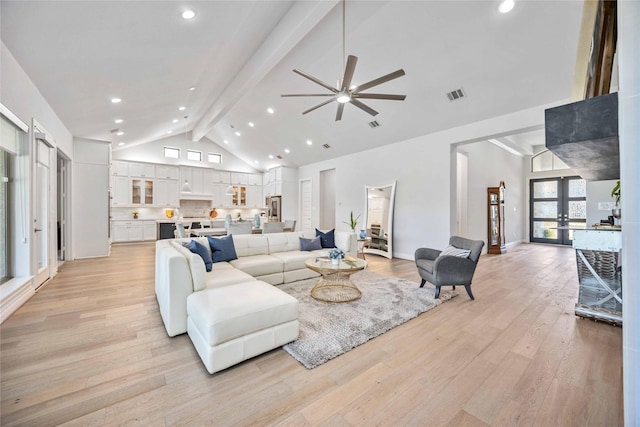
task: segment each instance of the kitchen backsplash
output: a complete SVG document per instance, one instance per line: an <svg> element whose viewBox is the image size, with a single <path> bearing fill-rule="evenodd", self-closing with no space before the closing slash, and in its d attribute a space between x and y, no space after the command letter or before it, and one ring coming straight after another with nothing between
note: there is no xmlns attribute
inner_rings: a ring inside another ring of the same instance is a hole
<svg viewBox="0 0 640 427"><path fill-rule="evenodd" d="M133 213L138 211L138 219L155 220L166 220L165 208L153 207L113 207L111 210L111 220L129 220L133 219ZM178 214L185 218L208 218L212 208L204 201L182 200L181 207L177 212L174 208L174 218ZM255 214L264 214L265 209L239 208L228 209L216 208L217 216L218 219L223 219L230 213L233 219L237 219L239 214L245 219L253 219Z"/></svg>

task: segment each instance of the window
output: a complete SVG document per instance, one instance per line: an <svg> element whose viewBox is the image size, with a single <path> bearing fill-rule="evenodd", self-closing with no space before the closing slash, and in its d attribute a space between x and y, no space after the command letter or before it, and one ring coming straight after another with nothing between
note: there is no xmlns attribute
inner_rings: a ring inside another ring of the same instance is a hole
<svg viewBox="0 0 640 427"><path fill-rule="evenodd" d="M222 162L222 154L208 153L208 162L213 163L221 164Z"/></svg>
<svg viewBox="0 0 640 427"><path fill-rule="evenodd" d="M167 147L165 145L164 150L164 156L168 158L172 158L179 159L180 157L180 150L179 148Z"/></svg>
<svg viewBox="0 0 640 427"><path fill-rule="evenodd" d="M532 156L531 161L531 172L539 172L565 169L569 169L569 167L550 151L548 149L543 151Z"/></svg>
<svg viewBox="0 0 640 427"><path fill-rule="evenodd" d="M198 151L191 150L187 150L187 160L194 161L202 161L202 152Z"/></svg>

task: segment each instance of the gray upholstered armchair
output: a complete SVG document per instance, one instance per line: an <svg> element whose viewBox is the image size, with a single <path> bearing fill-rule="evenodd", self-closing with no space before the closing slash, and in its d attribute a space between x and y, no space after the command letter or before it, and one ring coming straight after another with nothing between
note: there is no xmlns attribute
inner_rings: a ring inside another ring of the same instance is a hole
<svg viewBox="0 0 640 427"><path fill-rule="evenodd" d="M474 301L474 297L471 290L471 283L484 243L480 240L476 241L457 236L452 236L449 242L449 246L471 252L466 256L460 256L467 254L449 255L441 255L442 251L428 248L418 248L415 253L415 260L418 272L422 279L420 287L423 287L426 281L430 282L436 287L435 294L435 298L439 297L441 286L453 286L454 290L456 285L464 286L470 298Z"/></svg>

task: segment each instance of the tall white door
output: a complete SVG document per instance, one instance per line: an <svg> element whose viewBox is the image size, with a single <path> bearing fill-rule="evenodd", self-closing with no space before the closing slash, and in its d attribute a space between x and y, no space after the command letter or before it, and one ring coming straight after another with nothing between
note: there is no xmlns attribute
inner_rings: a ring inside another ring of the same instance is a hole
<svg viewBox="0 0 640 427"><path fill-rule="evenodd" d="M335 179L335 169L328 170L320 171L320 229L327 230L335 228L335 213L336 201L335 194L336 190Z"/></svg>
<svg viewBox="0 0 640 427"><path fill-rule="evenodd" d="M467 237L468 225L468 157L467 153L457 151L457 177L456 181L457 187L457 235Z"/></svg>
<svg viewBox="0 0 640 427"><path fill-rule="evenodd" d="M299 229L302 231L306 231L313 230L312 223L312 184L310 179L300 181L300 216L301 225Z"/></svg>
<svg viewBox="0 0 640 427"><path fill-rule="evenodd" d="M38 287L51 277L50 248L52 231L50 221L50 196L51 192L50 179L51 148L43 140L36 140L35 194L35 207L33 228L36 257L36 269L35 286Z"/></svg>

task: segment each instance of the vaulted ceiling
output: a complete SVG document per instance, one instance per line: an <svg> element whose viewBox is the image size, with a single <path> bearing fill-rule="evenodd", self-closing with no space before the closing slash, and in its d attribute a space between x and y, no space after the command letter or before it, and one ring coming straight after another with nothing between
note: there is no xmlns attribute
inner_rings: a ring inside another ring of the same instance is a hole
<svg viewBox="0 0 640 427"><path fill-rule="evenodd" d="M360 84L401 68L407 75L369 90L378 93L407 94L406 101L365 101L380 114L374 117L351 105L346 105L342 121L335 122L335 102L302 116L301 112L319 103L319 98L280 98L282 93L322 93L323 88L292 72L295 67L333 85L342 75L342 5L336 1L1 1L1 38L74 136L127 143L118 150L138 144L161 144L161 138L190 131L194 139L208 138L260 170L280 164L298 166L388 144L570 97L582 9L581 1L518 1L510 14L498 13L498 1L346 1L346 53L359 57L353 83ZM467 97L451 103L446 92L462 88ZM186 8L196 12L195 18L185 21L180 15ZM123 99L118 105L109 102L114 96ZM374 128L368 125L373 119L380 124Z"/></svg>

